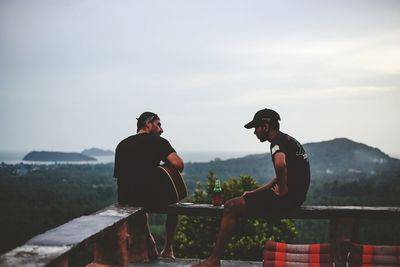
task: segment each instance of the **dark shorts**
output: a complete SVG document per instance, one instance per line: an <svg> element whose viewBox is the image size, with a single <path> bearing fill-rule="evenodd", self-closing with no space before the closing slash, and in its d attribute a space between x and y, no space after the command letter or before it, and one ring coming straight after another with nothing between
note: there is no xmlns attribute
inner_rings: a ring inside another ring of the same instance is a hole
<svg viewBox="0 0 400 267"><path fill-rule="evenodd" d="M142 207L149 206L154 206L157 199L157 195L154 191L154 186L150 186L144 183L135 183L131 181L128 181L120 179L117 181L118 189L118 203L124 205L138 206Z"/></svg>
<svg viewBox="0 0 400 267"><path fill-rule="evenodd" d="M135 182L119 179L117 180L118 190L118 203L124 205L136 206L138 207L153 208L164 207L171 203L166 200L166 190L162 183L152 183L151 179L144 181Z"/></svg>
<svg viewBox="0 0 400 267"><path fill-rule="evenodd" d="M292 210L298 208L302 203L291 198L286 196L280 197L275 194L270 188L268 190L245 195L244 198L246 205L248 215L255 216L264 216L266 217L271 214L275 214L283 211Z"/></svg>

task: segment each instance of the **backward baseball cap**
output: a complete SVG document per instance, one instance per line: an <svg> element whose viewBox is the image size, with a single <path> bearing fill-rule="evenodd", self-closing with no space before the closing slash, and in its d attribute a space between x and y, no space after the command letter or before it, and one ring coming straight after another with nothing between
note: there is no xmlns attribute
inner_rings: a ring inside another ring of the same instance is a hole
<svg viewBox="0 0 400 267"><path fill-rule="evenodd" d="M253 120L248 123L244 125L245 128L250 129L258 126L261 122L266 121L264 122L276 121L276 122L280 121L280 115L275 111L271 109L266 108L256 112L253 118Z"/></svg>
<svg viewBox="0 0 400 267"><path fill-rule="evenodd" d="M158 115L155 113L147 111L148 112L143 112L137 119L137 127L138 129L144 126L146 121L148 120L152 122L158 119L160 119Z"/></svg>

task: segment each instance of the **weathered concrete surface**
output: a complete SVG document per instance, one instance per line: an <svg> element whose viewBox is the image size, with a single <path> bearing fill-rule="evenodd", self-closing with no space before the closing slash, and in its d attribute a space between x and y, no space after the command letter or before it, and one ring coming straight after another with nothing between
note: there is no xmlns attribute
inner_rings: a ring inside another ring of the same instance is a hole
<svg viewBox="0 0 400 267"><path fill-rule="evenodd" d="M28 245L24 245L8 252L0 256L0 267L14 267L18 266L29 267L45 266L53 262L71 249L71 246L42 246Z"/></svg>
<svg viewBox="0 0 400 267"><path fill-rule="evenodd" d="M29 240L22 246L14 249L0 256L0 267L17 266L33 266L37 267L42 266L67 266L68 260L67 254L75 248L92 243L100 237L103 237L106 233L117 230L118 226L132 215L137 214L144 211L143 208L114 205L112 205L91 215L77 218L58 227L49 230L42 234L36 236Z"/></svg>
<svg viewBox="0 0 400 267"><path fill-rule="evenodd" d="M120 221L120 217L114 216L104 216L92 215L90 216L83 216L73 220L56 228L51 229L44 233L36 236L25 243L28 245L59 246L66 245L73 245L77 244L101 231L106 228Z"/></svg>
<svg viewBox="0 0 400 267"><path fill-rule="evenodd" d="M58 246L65 246L63 245L72 246L78 244L95 235L105 229L119 222L130 215L141 210L141 208L130 207L126 209L122 209L116 206L99 212L92 215L79 217L60 226L49 230L42 234L36 236L25 243L29 245Z"/></svg>

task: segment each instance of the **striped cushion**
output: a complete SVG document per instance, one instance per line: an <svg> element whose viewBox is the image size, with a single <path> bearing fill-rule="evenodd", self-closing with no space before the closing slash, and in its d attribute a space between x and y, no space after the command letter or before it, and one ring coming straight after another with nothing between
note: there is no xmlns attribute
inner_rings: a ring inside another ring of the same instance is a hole
<svg viewBox="0 0 400 267"><path fill-rule="evenodd" d="M284 266L320 266L324 267L333 266L333 257L331 251L331 245L326 243L322 244L288 244L277 242L272 241L268 240L270 241L266 241L263 254L264 258L263 267Z"/></svg>
<svg viewBox="0 0 400 267"><path fill-rule="evenodd" d="M353 242L349 256L349 266L364 266L362 267L371 266L377 266L381 265L390 266L400 266L400 246L393 246L371 245L366 245L354 243Z"/></svg>
<svg viewBox="0 0 400 267"><path fill-rule="evenodd" d="M308 264L297 262L278 261L264 261L263 263L263 267L302 267L306 266L313 267L331 267L334 265L331 263L306 263ZM363 266L361 267L365 267L367 266ZM387 267L389 266L384 266Z"/></svg>

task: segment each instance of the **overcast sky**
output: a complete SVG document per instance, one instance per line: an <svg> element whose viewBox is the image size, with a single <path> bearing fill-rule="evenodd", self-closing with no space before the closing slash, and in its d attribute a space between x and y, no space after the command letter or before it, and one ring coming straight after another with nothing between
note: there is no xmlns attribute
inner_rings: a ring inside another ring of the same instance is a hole
<svg viewBox="0 0 400 267"><path fill-rule="evenodd" d="M400 153L400 1L353 1L264 1L204 0L116 1L94 0L36 1L0 0L0 150L47 150L78 151L95 146L105 149L114 149L119 141L136 131L136 118L144 111L155 111L161 118L166 137L178 151L242 151L258 153L269 151L269 144L260 144L251 131L243 127L259 109L267 107L277 110L282 118L281 129L304 143L328 140L338 137L344 137L376 147L387 153Z"/></svg>

